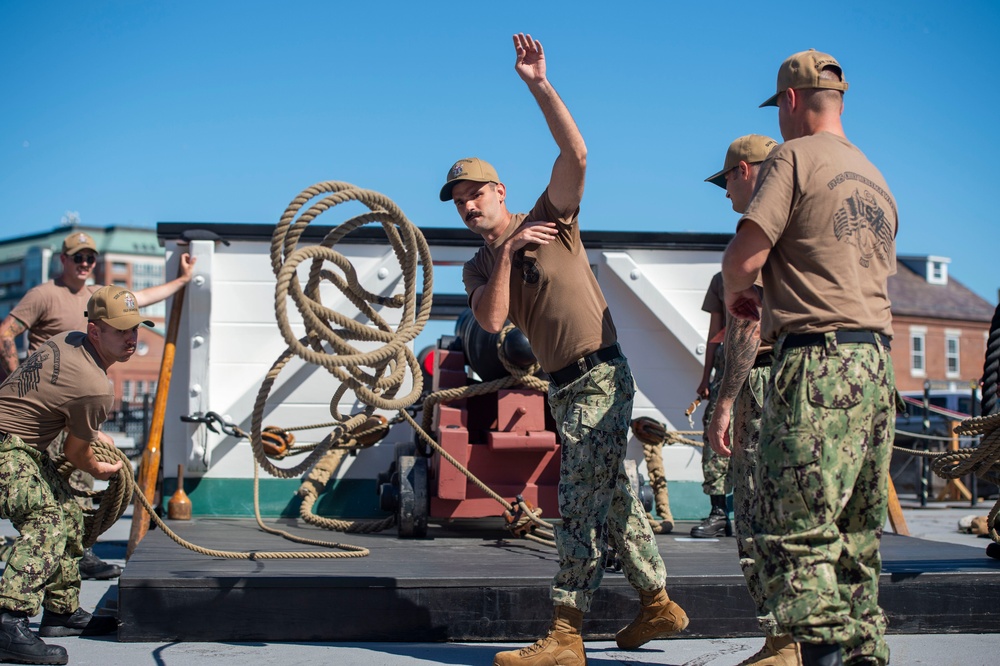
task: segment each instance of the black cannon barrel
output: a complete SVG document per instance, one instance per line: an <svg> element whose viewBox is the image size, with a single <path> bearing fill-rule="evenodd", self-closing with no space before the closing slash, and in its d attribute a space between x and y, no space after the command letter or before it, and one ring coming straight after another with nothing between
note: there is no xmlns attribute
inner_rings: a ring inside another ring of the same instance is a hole
<svg viewBox="0 0 1000 666"><path fill-rule="evenodd" d="M457 319L455 333L460 340L467 364L486 382L504 378L510 374L500 361L498 350L499 333L489 333L478 324L471 309L465 309ZM504 353L509 362L519 368L528 369L537 361L531 349L529 341L520 329L515 328L506 335L503 346Z"/></svg>

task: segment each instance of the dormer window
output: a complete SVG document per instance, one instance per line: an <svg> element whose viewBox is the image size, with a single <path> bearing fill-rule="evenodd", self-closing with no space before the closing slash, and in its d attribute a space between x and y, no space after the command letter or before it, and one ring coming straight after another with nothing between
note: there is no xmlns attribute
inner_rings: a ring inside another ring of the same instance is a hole
<svg viewBox="0 0 1000 666"><path fill-rule="evenodd" d="M947 285L948 281L948 265L950 259L943 257L938 257L928 256L926 263L926 279L929 284L940 285Z"/></svg>

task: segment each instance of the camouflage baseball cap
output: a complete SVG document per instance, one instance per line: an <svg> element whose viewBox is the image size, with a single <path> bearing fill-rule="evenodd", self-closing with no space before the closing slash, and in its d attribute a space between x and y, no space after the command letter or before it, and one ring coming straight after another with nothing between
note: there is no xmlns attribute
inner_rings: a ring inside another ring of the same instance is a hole
<svg viewBox="0 0 1000 666"><path fill-rule="evenodd" d="M88 249L97 253L98 251L96 244L93 238L87 234L82 232L75 232L68 235L64 240L62 246L62 253L69 255L73 255L81 250Z"/></svg>
<svg viewBox="0 0 1000 666"><path fill-rule="evenodd" d="M153 327L154 323L146 319L140 314L136 299L133 293L124 287L110 285L101 288L93 293L88 303L86 314L89 321L102 321L119 330L128 330L140 324L144 324L149 327Z"/></svg>
<svg viewBox="0 0 1000 666"><path fill-rule="evenodd" d="M449 169L446 181L440 192L440 201L450 201L452 197L452 190L455 184L460 181L487 182L500 183L496 170L487 162L474 157L460 159Z"/></svg>
<svg viewBox="0 0 1000 666"><path fill-rule="evenodd" d="M810 49L792 55L782 63L777 76L777 92L761 104L760 108L767 106L777 106L777 99L780 94L790 88L797 89L830 89L844 91L848 90L848 83L844 80L843 69L833 56L819 52L814 49ZM834 67L839 75L840 81L821 78L821 72L827 67Z"/></svg>
<svg viewBox="0 0 1000 666"><path fill-rule="evenodd" d="M724 189L726 188L726 174L742 161L752 164L763 162L777 143L774 139L763 135L751 134L740 137L731 143L727 151L723 167L720 171L705 179L705 182L710 182Z"/></svg>

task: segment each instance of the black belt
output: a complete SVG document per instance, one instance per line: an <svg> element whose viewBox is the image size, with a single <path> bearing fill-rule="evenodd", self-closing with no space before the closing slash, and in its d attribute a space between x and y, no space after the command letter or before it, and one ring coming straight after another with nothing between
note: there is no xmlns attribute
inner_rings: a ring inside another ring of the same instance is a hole
<svg viewBox="0 0 1000 666"><path fill-rule="evenodd" d="M875 344L878 339L885 349L889 351L891 339L883 334L865 330L836 330L834 335L838 344L855 343ZM825 343L825 333L809 333L807 334L790 334L785 337L781 345L782 349L786 349L821 345Z"/></svg>
<svg viewBox="0 0 1000 666"><path fill-rule="evenodd" d="M620 345L616 343L610 346L583 357L559 370L549 373L551 380L559 386L564 386L574 381L596 366L623 357Z"/></svg>
<svg viewBox="0 0 1000 666"><path fill-rule="evenodd" d="M771 351L767 351L757 356L753 365L752 368L771 367L773 360L773 355Z"/></svg>

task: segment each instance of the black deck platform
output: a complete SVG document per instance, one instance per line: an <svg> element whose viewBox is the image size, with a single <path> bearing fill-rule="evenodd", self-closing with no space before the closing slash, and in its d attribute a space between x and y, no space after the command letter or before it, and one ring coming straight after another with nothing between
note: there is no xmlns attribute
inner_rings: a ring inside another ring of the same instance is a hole
<svg viewBox="0 0 1000 666"><path fill-rule="evenodd" d="M554 549L515 539L504 540L500 528L452 531L433 525L428 540L399 540L392 531L377 535L344 535L286 522L280 527L308 537L369 547L371 556L353 559L229 560L209 558L178 546L159 530L152 530L138 547L118 583L119 641L513 641L538 637L552 620L548 586L557 567ZM1000 624L1000 561L989 559L982 549L885 534L880 600L889 617L891 633L993 633ZM734 637L759 633L737 558L735 539L683 540L691 526L680 523L674 535L656 537L668 569L668 590L690 615L689 637ZM203 547L243 551L286 551L310 549L260 531L251 519L198 519L170 525L184 538ZM607 573L585 622L584 632L595 639L608 638L634 617L638 600L621 573Z"/></svg>

